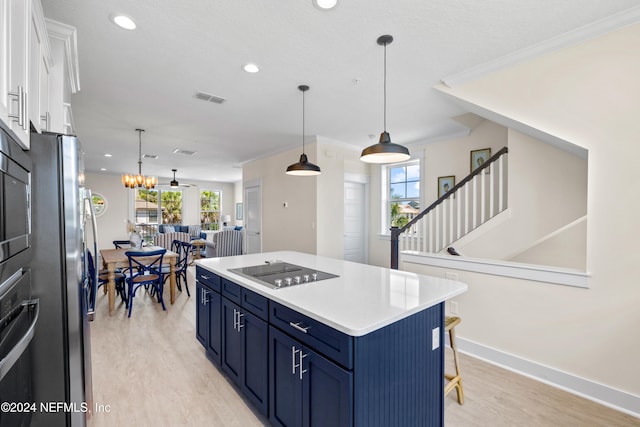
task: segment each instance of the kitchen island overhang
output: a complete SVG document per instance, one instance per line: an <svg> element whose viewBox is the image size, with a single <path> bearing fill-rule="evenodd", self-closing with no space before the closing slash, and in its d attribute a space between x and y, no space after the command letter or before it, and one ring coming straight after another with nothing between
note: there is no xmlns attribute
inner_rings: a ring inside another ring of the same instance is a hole
<svg viewBox="0 0 640 427"><path fill-rule="evenodd" d="M444 301L466 291L467 285L460 282L294 252L273 252L196 261L196 337L204 347L207 357L235 382L249 401L276 426L435 426L444 426ZM310 279L298 279L294 285L276 289L228 270L260 265L266 261L304 266L310 276L317 270L338 276L315 282Z"/></svg>
<svg viewBox="0 0 640 427"><path fill-rule="evenodd" d="M196 264L222 277L232 281L252 291L328 325L350 336L362 336L463 293L468 289L466 284L458 281L324 257L291 251L281 251L246 255L196 260ZM255 265L275 260L280 260L328 272L338 276L336 278L279 289L271 289L243 276L231 272L227 270Z"/></svg>

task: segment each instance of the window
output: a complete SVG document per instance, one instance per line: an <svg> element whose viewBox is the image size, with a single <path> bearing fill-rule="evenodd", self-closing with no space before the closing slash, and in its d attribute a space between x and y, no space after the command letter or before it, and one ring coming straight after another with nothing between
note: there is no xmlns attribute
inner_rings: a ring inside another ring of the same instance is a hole
<svg viewBox="0 0 640 427"><path fill-rule="evenodd" d="M181 224L182 220L182 192L171 190L155 190L135 189L135 220L136 226L146 241L150 240L157 233L159 224Z"/></svg>
<svg viewBox="0 0 640 427"><path fill-rule="evenodd" d="M387 167L388 175L388 190L387 223L391 226L401 227L405 225L420 212L421 208L420 199L420 165L418 160L406 163L393 165Z"/></svg>
<svg viewBox="0 0 640 427"><path fill-rule="evenodd" d="M200 221L202 230L219 230L220 208L220 191L212 190L200 190Z"/></svg>
<svg viewBox="0 0 640 427"><path fill-rule="evenodd" d="M160 206L163 224L182 224L182 191L168 190L160 190L161 198L161 202Z"/></svg>

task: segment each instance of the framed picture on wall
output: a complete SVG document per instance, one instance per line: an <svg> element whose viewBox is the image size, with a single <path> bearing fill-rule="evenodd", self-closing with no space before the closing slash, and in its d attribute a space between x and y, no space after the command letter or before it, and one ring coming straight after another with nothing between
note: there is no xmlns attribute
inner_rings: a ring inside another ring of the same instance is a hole
<svg viewBox="0 0 640 427"><path fill-rule="evenodd" d="M236 220L243 220L243 204L241 203L236 203Z"/></svg>
<svg viewBox="0 0 640 427"><path fill-rule="evenodd" d="M470 152L470 174L479 167L483 165L491 156L491 148L484 148L486 149L474 150ZM485 171L488 172L488 170Z"/></svg>
<svg viewBox="0 0 640 427"><path fill-rule="evenodd" d="M442 197L445 194L455 186L455 176L441 176L443 177L438 177L438 198Z"/></svg>

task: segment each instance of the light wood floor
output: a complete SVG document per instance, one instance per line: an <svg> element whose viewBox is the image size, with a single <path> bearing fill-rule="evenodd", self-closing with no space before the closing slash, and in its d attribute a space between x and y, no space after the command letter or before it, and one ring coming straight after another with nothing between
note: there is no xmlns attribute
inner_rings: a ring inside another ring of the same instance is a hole
<svg viewBox="0 0 640 427"><path fill-rule="evenodd" d="M186 292L179 293L174 305L167 304L166 312L146 294L139 292L135 299L131 318L127 319L125 307L118 301L115 315L109 318L106 297L100 294L95 321L91 325L91 333L94 404L106 409L93 414L89 427L138 425L143 426L238 426L244 427L269 425L267 420L257 413L225 376L207 360L203 348L195 338L195 291L193 270L189 277L191 298L187 298ZM461 355L461 362L465 399L463 407L457 404L454 390L445 399L445 423L446 427L467 426L590 426L640 426L640 420L546 385L467 356ZM446 349L448 367L450 363L450 350Z"/></svg>

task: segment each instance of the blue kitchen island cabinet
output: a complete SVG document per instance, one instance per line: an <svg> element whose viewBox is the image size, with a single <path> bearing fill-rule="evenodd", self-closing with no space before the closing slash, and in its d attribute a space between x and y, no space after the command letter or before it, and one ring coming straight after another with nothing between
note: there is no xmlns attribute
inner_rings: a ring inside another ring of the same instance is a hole
<svg viewBox="0 0 640 427"><path fill-rule="evenodd" d="M304 426L357 426L361 427L386 426L443 426L444 382L442 342L443 338L443 302L364 335L354 337L344 334L294 310L272 301L270 305L270 388L271 392L270 417L272 424L285 427Z"/></svg>
<svg viewBox="0 0 640 427"><path fill-rule="evenodd" d="M219 277L211 273L207 274L203 273L206 279L211 280L205 280L201 277L196 283L196 337L201 344L205 347L207 357L218 365L221 363L221 296L216 290L216 286L212 284L214 277L218 280L218 291L219 289Z"/></svg>
<svg viewBox="0 0 640 427"><path fill-rule="evenodd" d="M222 367L240 386L244 394L268 417L274 426L298 427L351 426L361 427L416 426L444 426L443 321L445 300L465 292L468 286L460 282L292 252L277 252L198 260L195 274L200 283L204 275L220 285L217 290L221 296ZM278 289L273 289L229 270L262 264L266 260L280 260L336 275L325 280Z"/></svg>
<svg viewBox="0 0 640 427"><path fill-rule="evenodd" d="M223 296L222 301L222 368L241 389L245 395L249 398L263 414L267 415L268 399L268 341L268 326L266 322L227 299Z"/></svg>
<svg viewBox="0 0 640 427"><path fill-rule="evenodd" d="M333 363L271 325L269 334L270 344L270 413L270 421L277 426L324 426L347 427L351 425L352 383L352 373Z"/></svg>

